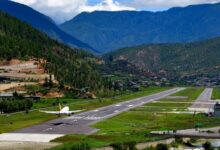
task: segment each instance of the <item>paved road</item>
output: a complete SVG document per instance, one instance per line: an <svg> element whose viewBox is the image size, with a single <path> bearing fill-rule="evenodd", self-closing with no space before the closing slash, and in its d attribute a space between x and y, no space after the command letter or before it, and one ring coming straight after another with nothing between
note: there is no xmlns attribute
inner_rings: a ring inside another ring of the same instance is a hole
<svg viewBox="0 0 220 150"><path fill-rule="evenodd" d="M181 137L191 137L206 138L214 138L218 139L220 138L220 134L218 133L219 129L219 127L214 127L216 128L199 129L199 130L192 129L180 130L175 131L177 132L169 131L152 131L151 134L156 135L171 135ZM213 131L213 133L207 133L207 131Z"/></svg>
<svg viewBox="0 0 220 150"><path fill-rule="evenodd" d="M78 114L65 118L58 119L43 123L44 124L37 125L19 130L14 132L10 134L5 134L1 135L3 136L9 140L13 141L14 137L10 135L22 134L27 135L28 133L29 137L25 136L20 138L14 138L18 141L26 140L27 141L26 139L30 139L33 137L30 137L30 136L40 134L54 135L54 137L57 137L62 136L68 134L91 134L98 131L96 129L89 127L90 125L108 118L110 118L117 115L121 113L129 110L133 108L138 107L155 100L158 100L165 97L185 89L183 88L174 88L169 90L141 98L120 103L90 111L79 114ZM36 141L40 141L40 139L36 137ZM4 138L0 136L0 141ZM52 138L47 139L50 140L54 138Z"/></svg>
<svg viewBox="0 0 220 150"><path fill-rule="evenodd" d="M189 110L194 111L208 112L211 111L215 103L213 102L212 104L210 101L212 96L213 88L206 88L197 99L193 105L189 107Z"/></svg>

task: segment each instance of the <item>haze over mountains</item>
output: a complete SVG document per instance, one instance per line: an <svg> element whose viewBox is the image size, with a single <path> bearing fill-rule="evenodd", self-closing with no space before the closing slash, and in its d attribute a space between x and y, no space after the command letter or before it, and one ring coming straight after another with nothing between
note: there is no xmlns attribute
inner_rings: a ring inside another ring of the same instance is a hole
<svg viewBox="0 0 220 150"><path fill-rule="evenodd" d="M65 23L60 26L64 31L76 37L82 41L87 43L95 49L104 53L120 48L138 45L142 44L155 43L164 43L187 42L197 41L211 38L215 37L220 36L220 3L215 4L207 4L190 6L183 8L173 8L167 11L154 13L145 11L128 11L114 12L98 11L91 13L82 13L77 16L71 20Z"/></svg>
<svg viewBox="0 0 220 150"><path fill-rule="evenodd" d="M93 48L87 44L68 34L59 29L55 23L54 24L53 20L48 17L44 15L25 5L17 3L7 0L0 0L0 10L1 10L31 25L41 31L45 33L54 39L58 40L69 45L73 47L78 47L92 50Z"/></svg>

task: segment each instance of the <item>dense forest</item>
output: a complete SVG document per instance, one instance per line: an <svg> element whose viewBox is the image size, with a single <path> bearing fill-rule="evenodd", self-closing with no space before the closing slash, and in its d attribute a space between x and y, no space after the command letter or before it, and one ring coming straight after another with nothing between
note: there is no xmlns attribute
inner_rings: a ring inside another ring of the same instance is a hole
<svg viewBox="0 0 220 150"><path fill-rule="evenodd" d="M110 53L105 56L106 59L112 57L113 61L117 61L122 60L132 64L140 68L154 72L164 72L181 75L212 74L220 74L220 38L215 38L209 40L198 42L182 44L181 43L173 44L160 44L144 45L133 47L124 48L114 52Z"/></svg>
<svg viewBox="0 0 220 150"><path fill-rule="evenodd" d="M29 109L30 110L33 105L33 102L29 100L21 99L8 99L6 100L1 100L0 103L0 114L3 113L10 113L22 111L27 111L27 113Z"/></svg>
<svg viewBox="0 0 220 150"><path fill-rule="evenodd" d="M103 82L102 78L99 74L94 68L94 63L97 59L90 54L89 54L81 50L76 49L72 49L51 39L46 35L33 28L29 25L14 18L5 13L1 12L0 13L0 60L6 59L9 60L13 58L23 59L36 58L42 58L47 60L46 68L50 74L54 74L57 80L68 85L72 86L76 88L88 87L95 91L95 90L103 88Z"/></svg>

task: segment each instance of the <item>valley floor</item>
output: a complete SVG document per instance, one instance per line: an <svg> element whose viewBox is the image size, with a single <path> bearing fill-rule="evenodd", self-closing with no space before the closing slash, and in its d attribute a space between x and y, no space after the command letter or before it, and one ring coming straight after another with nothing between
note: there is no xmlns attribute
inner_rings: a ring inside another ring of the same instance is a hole
<svg viewBox="0 0 220 150"><path fill-rule="evenodd" d="M220 126L220 118L208 117L203 114L183 114L167 113L174 111L183 111L193 104L194 102L200 95L204 90L204 88L191 87L165 98L147 104L143 106L138 107L107 120L98 123L91 126L100 130L98 132L90 135L69 135L55 139L53 142L63 143L65 145L59 146L54 150L58 150L62 147L67 147L75 144L76 143L84 143L85 141L92 147L101 147L110 145L114 143L122 143L132 141L138 143L159 140L168 138L170 136L159 136L150 134L151 131L176 130L185 129L190 129L194 128L196 124L201 124L201 128L207 127L211 127ZM139 92L129 95L122 95L115 99L99 101L88 101L72 104L69 106L74 109L79 108L85 108L88 110L92 110L104 106L135 98L144 96L159 92L164 90L167 88L150 88L145 91ZM3 124L3 131L7 131L14 130L17 128L22 128L21 126L17 126L19 121L15 119L15 124L14 128L10 128L6 127L9 126L6 120L10 121L10 115L9 118L1 116L0 115L0 119L5 120ZM23 124L27 118L22 114L15 114L19 116L23 115L25 120L21 120L19 124ZM27 125L30 126L31 124Z"/></svg>

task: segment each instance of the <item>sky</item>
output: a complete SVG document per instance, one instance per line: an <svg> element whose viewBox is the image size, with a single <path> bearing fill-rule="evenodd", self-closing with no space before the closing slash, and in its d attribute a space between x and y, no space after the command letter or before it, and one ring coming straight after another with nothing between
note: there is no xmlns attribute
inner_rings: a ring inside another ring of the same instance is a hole
<svg viewBox="0 0 220 150"><path fill-rule="evenodd" d="M142 10L155 11L159 11L168 9L172 7L177 7L181 6L181 7L189 5L197 4L210 3L215 3L220 2L220 0L11 0L13 1L21 3L27 5L44 14L50 17L58 24L59 24L71 19L77 15L82 12L91 12L97 10L115 11L126 10L135 10L139 11Z"/></svg>

